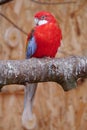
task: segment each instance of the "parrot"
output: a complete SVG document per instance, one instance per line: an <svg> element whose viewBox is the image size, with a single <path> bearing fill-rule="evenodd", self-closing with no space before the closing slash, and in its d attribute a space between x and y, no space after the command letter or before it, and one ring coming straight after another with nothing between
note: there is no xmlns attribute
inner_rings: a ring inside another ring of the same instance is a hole
<svg viewBox="0 0 87 130"><path fill-rule="evenodd" d="M28 34L26 44L26 59L33 58L31 57L39 58L48 57L52 58L55 57L56 54L61 44L62 37L62 33L58 23L56 19L53 14L49 13L51 12L44 11L41 11L37 12L34 16L34 20L35 24L34 27L30 33ZM31 116L33 121L33 117L35 119L33 116L32 111L32 105L33 101L37 86L37 83L32 83L30 84L26 83L25 90L25 91L24 107L25 107L23 114L23 123L25 124L24 120L25 121L26 119L28 123L29 122L28 119L30 119ZM29 116L30 116L27 120L26 115ZM28 113L27 111L28 109ZM29 112L29 115L28 114ZM28 126L27 127L28 129Z"/></svg>
<svg viewBox="0 0 87 130"><path fill-rule="evenodd" d="M36 13L34 17L35 25L34 29L29 33L26 44L26 58L36 57L37 58L50 57L52 57L50 58L55 57L56 54L61 44L62 36L61 30L57 21L56 22L56 18L50 13L45 11L41 11L37 13Z"/></svg>

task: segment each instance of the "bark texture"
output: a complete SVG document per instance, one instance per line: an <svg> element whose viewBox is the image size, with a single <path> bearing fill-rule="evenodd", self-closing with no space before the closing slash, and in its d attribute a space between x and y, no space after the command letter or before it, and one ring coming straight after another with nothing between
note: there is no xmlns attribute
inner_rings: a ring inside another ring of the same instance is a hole
<svg viewBox="0 0 87 130"><path fill-rule="evenodd" d="M83 57L74 56L59 59L61 58L50 59L52 58L44 58L40 59L32 58L28 60L14 60L0 61L0 87L1 89L4 85L15 84L20 84L25 85L26 82L31 83L46 82L51 81L59 83L65 91L67 91L71 89L76 87L77 81L80 78L87 78L87 57Z"/></svg>

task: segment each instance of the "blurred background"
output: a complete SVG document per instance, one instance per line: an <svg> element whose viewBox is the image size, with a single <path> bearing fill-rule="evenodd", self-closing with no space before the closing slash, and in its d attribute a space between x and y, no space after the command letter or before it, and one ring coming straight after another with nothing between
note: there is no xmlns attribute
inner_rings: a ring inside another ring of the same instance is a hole
<svg viewBox="0 0 87 130"><path fill-rule="evenodd" d="M30 32L34 24L33 21L33 15L38 11L43 10L51 12L54 14L58 21L62 30L63 38L63 46L61 46L61 52L60 52L55 56L58 57L64 57L72 55L87 56L87 0L46 0L48 1L42 0L13 0L13 1L6 4L1 5L0 8L0 60L6 60L10 59L13 60L24 59L25 57L26 39L27 35L26 34ZM33 111L36 115L37 119L37 127L34 129L37 130L87 130L87 79L80 81L77 88L69 91L68 92L64 92L60 85L51 82L49 83L42 83L38 84L38 88L35 97ZM3 87L2 91L0 94L0 130L23 130L22 125L21 118L23 110L24 94L24 86L10 85L11 86L7 86ZM18 27L14 27L15 24Z"/></svg>

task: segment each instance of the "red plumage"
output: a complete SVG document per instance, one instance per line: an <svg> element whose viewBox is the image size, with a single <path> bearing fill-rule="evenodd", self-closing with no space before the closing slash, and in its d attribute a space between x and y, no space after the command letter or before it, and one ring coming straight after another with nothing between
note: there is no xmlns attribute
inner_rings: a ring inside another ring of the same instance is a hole
<svg viewBox="0 0 87 130"><path fill-rule="evenodd" d="M61 36L61 32L60 28L56 25L58 24L53 23L49 23L41 26L37 26L35 29L35 33L34 34L36 41L37 45L37 49L34 55L32 56L37 57L42 57L47 56L54 57L57 51L59 46L60 46L60 41L62 37Z"/></svg>
<svg viewBox="0 0 87 130"><path fill-rule="evenodd" d="M43 24L39 26L35 26L34 30L33 35L35 38L37 46L37 48L35 52L32 56L33 57L41 58L44 57L54 57L59 47L60 47L62 36L61 30L59 26L56 21L55 17L49 13L47 12L45 12L43 11L38 13L34 16L38 18L38 19L42 17L41 16L45 15L46 16L45 20L49 21L45 24ZM28 41L32 35L32 32L30 36L28 36Z"/></svg>

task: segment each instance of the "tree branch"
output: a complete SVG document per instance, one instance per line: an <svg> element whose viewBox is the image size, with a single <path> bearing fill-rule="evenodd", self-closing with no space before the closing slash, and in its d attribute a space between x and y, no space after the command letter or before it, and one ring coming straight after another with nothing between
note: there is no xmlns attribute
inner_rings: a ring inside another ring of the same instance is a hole
<svg viewBox="0 0 87 130"><path fill-rule="evenodd" d="M42 58L40 59L32 58L28 60L19 60L21 61L16 60L0 61L0 87L1 89L4 85L15 84L20 84L25 85L26 82L31 83L46 82L51 81L59 83L63 88L66 92L67 91L71 89L76 87L77 79L82 78L87 78L87 57L85 57L71 56L73 57L61 58L62 59L58 58L53 59L49 58Z"/></svg>
<svg viewBox="0 0 87 130"><path fill-rule="evenodd" d="M33 103L34 98L38 82L46 82L51 81L59 83L63 88L66 91L76 87L76 85L77 79L82 78L87 78L87 57L83 57L73 56L71 57L63 58L59 59L43 58L40 59L32 58L28 60L24 60L18 61L19 60L11 61L12 60L4 61L0 61L0 88L4 87L3 86L3 85L14 84L20 84L25 85L24 97L24 108L22 116L22 126L29 130L30 129L35 128L36 124L36 118L32 111Z"/></svg>
<svg viewBox="0 0 87 130"><path fill-rule="evenodd" d="M7 3L12 1L14 0L0 0L0 5L6 4Z"/></svg>
<svg viewBox="0 0 87 130"><path fill-rule="evenodd" d="M11 22L11 18L10 20L7 16L0 12L0 15L5 19L17 29L27 36L28 36L28 33L26 32L21 28L12 21Z"/></svg>
<svg viewBox="0 0 87 130"><path fill-rule="evenodd" d="M49 2L42 0L44 1L34 0L30 0L33 2L37 4L52 5L56 5L63 4L61 5L66 4L76 4L76 1L67 1L59 2L61 1L57 2L52 1L54 2L50 1L47 1Z"/></svg>

